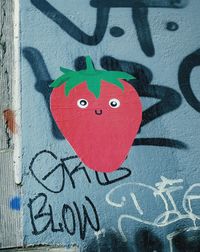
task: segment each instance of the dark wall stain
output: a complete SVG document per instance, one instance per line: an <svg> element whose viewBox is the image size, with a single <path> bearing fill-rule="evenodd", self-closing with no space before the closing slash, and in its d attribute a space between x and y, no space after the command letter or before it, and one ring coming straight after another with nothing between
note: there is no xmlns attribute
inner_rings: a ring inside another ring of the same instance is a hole
<svg viewBox="0 0 200 252"><path fill-rule="evenodd" d="M199 252L200 250L200 230L184 230L183 232L179 232L172 240L172 242L173 248L175 252Z"/></svg>
<svg viewBox="0 0 200 252"><path fill-rule="evenodd" d="M151 230L147 229L140 229L142 230L138 230L135 235L135 242L137 250L137 252L162 252L163 250L163 246L161 241Z"/></svg>
<svg viewBox="0 0 200 252"><path fill-rule="evenodd" d="M83 252L98 252L96 251L103 252L131 252L131 250L129 250L127 242L124 242L121 237L119 233L115 232L112 230L107 230L106 232L100 235L98 239L96 238L92 239L89 243L87 243L83 249Z"/></svg>
<svg viewBox="0 0 200 252"><path fill-rule="evenodd" d="M133 243L124 241L121 236L118 232L112 230L108 230L98 236L98 239L96 238L91 239L85 246L83 250L83 252L98 252L96 251L105 252L163 252L163 245L161 240L150 230L146 228L137 231L134 236L134 240Z"/></svg>

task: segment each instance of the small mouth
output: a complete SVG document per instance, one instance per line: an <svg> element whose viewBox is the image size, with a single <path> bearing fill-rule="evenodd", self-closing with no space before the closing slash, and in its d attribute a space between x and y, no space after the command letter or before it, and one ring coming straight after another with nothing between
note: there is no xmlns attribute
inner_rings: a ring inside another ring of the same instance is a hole
<svg viewBox="0 0 200 252"><path fill-rule="evenodd" d="M99 110L95 110L95 114L97 115L101 115L102 114L102 110L100 108Z"/></svg>

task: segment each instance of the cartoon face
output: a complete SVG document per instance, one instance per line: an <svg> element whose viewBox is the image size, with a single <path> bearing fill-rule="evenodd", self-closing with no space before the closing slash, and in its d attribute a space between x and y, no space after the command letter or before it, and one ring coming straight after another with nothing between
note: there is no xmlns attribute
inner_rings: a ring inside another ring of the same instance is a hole
<svg viewBox="0 0 200 252"><path fill-rule="evenodd" d="M138 95L131 85L124 81L125 88L124 91L117 87L105 82L102 83L100 96L97 99L87 88L86 82L72 89L68 97L65 96L64 91L64 86L57 87L51 96L51 110L54 118L59 128L64 136L72 146L80 158L88 167L98 171L108 172L117 169L125 159L127 154L127 148L129 151L139 127L141 120L141 104Z"/></svg>
<svg viewBox="0 0 200 252"><path fill-rule="evenodd" d="M138 131L142 117L142 106L138 95L135 89L127 82L123 80L115 80L115 75L119 75L119 73L111 72L113 78L103 71L97 71L97 79L103 73L110 81L103 80L95 83L95 72L90 71L88 74L79 73L82 79L84 77L87 79L77 85L75 81L67 82L53 89L50 99L50 104L52 115L64 137L68 141L84 164L95 171L102 172L110 172L116 170L124 161ZM91 80L92 75L94 75L94 84ZM73 82L73 88L68 89ZM113 85L112 79L115 83Z"/></svg>
<svg viewBox="0 0 200 252"><path fill-rule="evenodd" d="M82 109L83 109L87 108L89 103L88 103L87 99L81 98L83 99L79 99L77 102L77 106ZM120 105L120 101L118 100L119 99L113 98L109 100L109 103L108 103L111 108L118 108ZM95 114L98 115L102 115L102 111L103 113L102 109L95 109Z"/></svg>

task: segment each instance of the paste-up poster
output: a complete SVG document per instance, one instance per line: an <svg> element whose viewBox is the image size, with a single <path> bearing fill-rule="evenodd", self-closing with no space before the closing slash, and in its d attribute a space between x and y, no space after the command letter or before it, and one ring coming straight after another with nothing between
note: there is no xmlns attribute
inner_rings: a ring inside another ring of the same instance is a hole
<svg viewBox="0 0 200 252"><path fill-rule="evenodd" d="M200 215L200 172L199 167L200 119L199 72L200 58L199 1L172 1L144 0L138 1L84 0L20 0L20 61L22 156L23 222L23 236L25 245L38 245L42 244L68 247L76 245L83 251L184 251L182 245L189 251L198 251L200 235L199 223Z"/></svg>

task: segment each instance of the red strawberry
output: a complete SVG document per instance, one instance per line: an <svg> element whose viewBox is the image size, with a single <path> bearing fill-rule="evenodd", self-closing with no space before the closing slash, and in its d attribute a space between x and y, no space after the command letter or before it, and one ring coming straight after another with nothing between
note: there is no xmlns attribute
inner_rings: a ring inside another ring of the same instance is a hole
<svg viewBox="0 0 200 252"><path fill-rule="evenodd" d="M124 161L131 147L140 125L142 117L142 106L138 95L135 89L127 82L121 79L129 80L135 78L125 72L94 70L90 57L86 57L87 69L76 72L62 68L60 69L64 74L50 85L54 88L51 94L50 101L51 112L60 130L65 138L69 142L85 165L94 170L100 172L111 172L117 169Z"/></svg>

